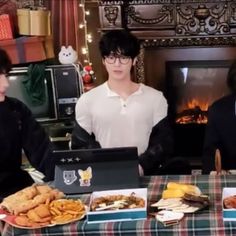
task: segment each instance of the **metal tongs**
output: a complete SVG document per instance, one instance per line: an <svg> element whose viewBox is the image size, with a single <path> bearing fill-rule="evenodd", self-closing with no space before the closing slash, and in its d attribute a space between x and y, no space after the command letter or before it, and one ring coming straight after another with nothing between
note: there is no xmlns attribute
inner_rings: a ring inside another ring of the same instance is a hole
<svg viewBox="0 0 236 236"><path fill-rule="evenodd" d="M220 150L218 149L216 149L215 154L215 164L216 174L219 175L221 174L222 168L221 157Z"/></svg>
<svg viewBox="0 0 236 236"><path fill-rule="evenodd" d="M228 170L227 172L227 170L223 170L222 167L222 163L220 150L218 149L216 149L215 154L215 163L216 175L223 175L230 174L232 173Z"/></svg>

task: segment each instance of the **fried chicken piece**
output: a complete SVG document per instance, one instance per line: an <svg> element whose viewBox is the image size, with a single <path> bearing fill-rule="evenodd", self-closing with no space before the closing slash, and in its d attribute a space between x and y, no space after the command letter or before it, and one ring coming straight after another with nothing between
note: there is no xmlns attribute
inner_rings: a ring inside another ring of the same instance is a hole
<svg viewBox="0 0 236 236"><path fill-rule="evenodd" d="M30 220L27 216L23 215L21 216L17 216L15 219L15 223L20 226L27 227L36 227L40 226L36 223Z"/></svg>
<svg viewBox="0 0 236 236"><path fill-rule="evenodd" d="M40 218L51 217L51 212L50 214L49 206L44 204L41 204L35 208L34 209L35 212Z"/></svg>
<svg viewBox="0 0 236 236"><path fill-rule="evenodd" d="M36 209L32 209L27 212L27 216L31 221L39 223L50 222L51 218L51 216L41 218L37 213L35 210Z"/></svg>
<svg viewBox="0 0 236 236"><path fill-rule="evenodd" d="M36 188L39 194L44 194L49 192L53 190L52 189L50 186L46 185L36 185Z"/></svg>
<svg viewBox="0 0 236 236"><path fill-rule="evenodd" d="M10 213L16 215L27 211L32 209L41 204L48 203L53 200L58 199L64 197L64 194L60 191L56 189L54 189L47 185L37 185L35 184L31 186L23 189L14 194L10 195L11 196L6 197L0 205L1 208L8 211Z"/></svg>

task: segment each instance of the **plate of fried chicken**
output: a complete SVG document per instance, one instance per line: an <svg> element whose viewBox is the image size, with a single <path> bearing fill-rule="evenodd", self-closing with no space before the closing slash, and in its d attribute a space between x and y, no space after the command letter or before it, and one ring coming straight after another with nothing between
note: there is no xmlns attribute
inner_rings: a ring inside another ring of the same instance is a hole
<svg viewBox="0 0 236 236"><path fill-rule="evenodd" d="M29 187L23 189L3 199L3 200L0 204L0 219L16 227L29 229L53 226L59 224L64 224L79 220L85 217L86 212L86 208L84 204L78 199L65 199L64 193L60 191L45 184L41 185L36 184Z"/></svg>

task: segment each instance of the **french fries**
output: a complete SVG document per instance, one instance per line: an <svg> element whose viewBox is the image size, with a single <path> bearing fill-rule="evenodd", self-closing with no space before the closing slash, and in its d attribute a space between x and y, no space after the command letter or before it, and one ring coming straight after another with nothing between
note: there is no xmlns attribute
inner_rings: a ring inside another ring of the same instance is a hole
<svg viewBox="0 0 236 236"><path fill-rule="evenodd" d="M56 200L52 201L49 205L49 209L51 213L52 217L52 218L51 222L57 224L64 224L71 221L82 218L85 214L85 209L84 205L80 200L64 199L58 199L60 200Z"/></svg>

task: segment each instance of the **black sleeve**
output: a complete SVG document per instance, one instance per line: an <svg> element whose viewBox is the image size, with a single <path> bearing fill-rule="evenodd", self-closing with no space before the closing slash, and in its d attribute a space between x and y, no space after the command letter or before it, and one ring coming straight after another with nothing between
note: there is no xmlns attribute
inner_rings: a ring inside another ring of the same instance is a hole
<svg viewBox="0 0 236 236"><path fill-rule="evenodd" d="M203 153L202 162L202 170L203 174L208 174L211 172L209 171L215 170L215 152L218 147L220 150L219 135L220 134L218 134L215 122L215 113L217 112L212 109L214 108L209 108L208 115L208 122L206 126L205 136L204 141Z"/></svg>
<svg viewBox="0 0 236 236"><path fill-rule="evenodd" d="M21 104L21 123L22 137L21 137L23 149L31 165L35 168L41 172L46 176L45 181L53 180L54 175L54 166L53 161L50 154L52 152L53 148L52 144L44 128L36 121L31 112L24 104Z"/></svg>
<svg viewBox="0 0 236 236"><path fill-rule="evenodd" d="M172 129L169 122L168 117L167 117L163 119L153 127L149 140L148 148L147 149L144 153L139 156L139 162L143 169L145 175L149 175L154 174L156 173L160 165L162 165L166 160L170 158L173 153L174 145L173 134Z"/></svg>
<svg viewBox="0 0 236 236"><path fill-rule="evenodd" d="M73 149L90 148L101 148L100 143L95 140L95 136L93 134L91 135L85 130L76 122L75 126L72 132L71 143L71 148Z"/></svg>

